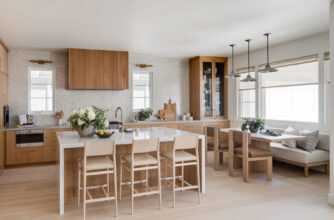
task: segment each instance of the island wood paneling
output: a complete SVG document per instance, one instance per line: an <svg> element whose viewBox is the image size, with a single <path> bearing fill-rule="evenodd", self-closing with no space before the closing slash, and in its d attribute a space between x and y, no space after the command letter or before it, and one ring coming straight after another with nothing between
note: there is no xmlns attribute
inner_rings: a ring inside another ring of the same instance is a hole
<svg viewBox="0 0 334 220"><path fill-rule="evenodd" d="M64 191L65 204L69 204L77 202L77 190L78 168L77 164L78 158L82 158L83 154L83 148L71 148L65 149L64 156ZM119 177L120 159L121 155L128 154L131 152L131 145L118 145L116 158L117 162L117 167L118 191L120 190L119 185ZM184 174L185 180L192 184L196 184L197 179L196 176L196 171L195 167L184 167ZM106 183L105 174L100 176L96 176L88 177L87 181L87 185L94 185L99 184ZM166 165L167 161L162 159L161 164L161 177L169 177L172 175L172 171L170 167ZM157 174L156 170L149 170L149 184L151 188L155 188L157 185ZM160 151L171 151L173 142L160 142ZM136 172L134 176L135 180L145 179L145 171L142 172ZM130 189L129 186L123 186L122 195L126 195L130 193ZM130 180L130 174L124 169L123 176L124 181ZM201 140L199 140L199 149L200 167L202 166L201 153ZM162 181L162 188L168 188L171 186L166 181ZM101 190L89 190L94 195L101 193ZM142 190L141 184L136 184L135 187L138 191ZM180 166L177 170L177 175L180 175L181 171ZM200 179L202 182L202 174L200 168ZM113 181L110 181L110 187L113 187Z"/></svg>
<svg viewBox="0 0 334 220"><path fill-rule="evenodd" d="M83 49L69 49L69 61L68 84L68 89L87 89L108 90L106 89L115 90L128 89L128 73L129 69L128 65L128 52L124 51L91 50Z"/></svg>

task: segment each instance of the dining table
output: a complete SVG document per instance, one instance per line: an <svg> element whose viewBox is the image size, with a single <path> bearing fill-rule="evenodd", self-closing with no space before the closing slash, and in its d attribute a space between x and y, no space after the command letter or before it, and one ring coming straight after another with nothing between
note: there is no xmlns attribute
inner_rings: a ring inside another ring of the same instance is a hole
<svg viewBox="0 0 334 220"><path fill-rule="evenodd" d="M270 151L270 144L273 143L279 143L283 141L293 141L306 140L307 138L306 136L296 135L281 133L277 136L271 136L271 135L258 132L259 133L250 133L251 141L250 146L252 146L268 151ZM264 172L266 168L266 163L262 161L258 161L253 163L250 169L251 171L258 172ZM241 131L241 129L239 128L221 128L219 129L221 133L226 135L227 133L228 135L231 130ZM233 165L236 167L240 167L241 165L241 161L237 162Z"/></svg>

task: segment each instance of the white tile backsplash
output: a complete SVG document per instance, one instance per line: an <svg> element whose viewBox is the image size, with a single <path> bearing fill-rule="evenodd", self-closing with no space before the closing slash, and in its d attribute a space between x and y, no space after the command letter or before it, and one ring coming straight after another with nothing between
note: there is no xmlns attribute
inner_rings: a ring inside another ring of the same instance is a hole
<svg viewBox="0 0 334 220"><path fill-rule="evenodd" d="M163 109L163 104L170 99L177 104L177 114L180 115L189 110L189 72L188 59L178 58L167 58L157 57L135 54L130 54L129 61L129 90L66 90L67 70L67 52L59 52L42 50L10 49L9 54L9 81L8 89L11 123L13 124L17 123L17 115L28 113L28 67L41 66L28 61L32 59L43 59L52 60L53 64L44 64L43 67L52 67L56 69L55 111L63 110L64 114L64 121L66 121L72 109L83 108L92 105L109 110L106 115L109 120L115 120L115 110L118 106L122 107L124 120L132 120L134 114L132 111L132 87L131 89L132 72L139 68L134 65L141 63L154 65L149 70L153 72L153 108L155 115L159 109ZM57 120L55 114L47 115L35 115L36 124L44 125L47 124L56 124Z"/></svg>

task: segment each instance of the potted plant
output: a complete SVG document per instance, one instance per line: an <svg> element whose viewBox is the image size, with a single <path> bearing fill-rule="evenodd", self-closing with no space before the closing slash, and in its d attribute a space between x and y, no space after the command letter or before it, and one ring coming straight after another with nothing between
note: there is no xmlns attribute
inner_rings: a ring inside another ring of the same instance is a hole
<svg viewBox="0 0 334 220"><path fill-rule="evenodd" d="M139 121L144 121L148 119L152 116L153 112L153 110L149 108L147 109L142 109L138 112L137 117Z"/></svg>
<svg viewBox="0 0 334 220"><path fill-rule="evenodd" d="M105 118L104 114L107 110L100 109L94 106L92 106L84 109L74 110L72 111L71 115L68 120L68 121L72 128L73 128L77 129L80 136L83 137L90 137L94 135L95 129L101 129L109 126L109 121Z"/></svg>
<svg viewBox="0 0 334 220"><path fill-rule="evenodd" d="M245 119L245 120L241 127L242 131L247 131L249 129L250 132L252 133L256 133L260 130L264 129L265 120L257 117L253 119Z"/></svg>

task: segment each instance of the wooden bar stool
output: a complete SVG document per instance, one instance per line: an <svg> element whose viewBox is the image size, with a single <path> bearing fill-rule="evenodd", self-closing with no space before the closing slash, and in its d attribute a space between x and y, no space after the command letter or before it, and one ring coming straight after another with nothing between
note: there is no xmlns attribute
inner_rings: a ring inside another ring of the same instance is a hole
<svg viewBox="0 0 334 220"><path fill-rule="evenodd" d="M86 142L84 147L84 151L83 162L80 158L78 161L78 208L80 205L80 191L83 190L83 208L84 220L86 215L86 204L96 202L100 202L104 201L115 200L115 215L118 216L117 197L117 190L116 157L116 150L114 141L101 141L97 142ZM87 186L87 177L92 176L96 176L98 175L106 175L106 184L90 186ZM97 189L99 188L101 189L105 197L99 198L94 198L89 191L91 189ZM109 189L109 175L114 173L114 196L110 196ZM83 174L83 186L81 186L81 177ZM87 199L87 194L90 199Z"/></svg>
<svg viewBox="0 0 334 220"><path fill-rule="evenodd" d="M134 198L137 197L158 194L159 198L160 210L162 209L161 188L160 157L159 148L160 144L159 139L151 139L147 140L133 140L132 146L131 155L125 155L121 158L120 177L120 201L122 197L122 185L131 185L131 213L133 216L134 208ZM157 190L153 189L149 186L149 170L157 170L157 181L158 185ZM141 180L134 180L134 173L137 171L145 171L145 179ZM123 168L130 172L131 176L131 182L123 182ZM145 188L145 192L139 192L135 189L134 184L142 184Z"/></svg>
<svg viewBox="0 0 334 220"><path fill-rule="evenodd" d="M218 127L207 126L205 136L206 134L206 143L207 141L206 148L206 162L207 160L207 151L209 150L213 150L214 152L214 164L215 170L219 170L219 167L220 159L223 159L223 155L224 153L228 153L228 142L220 141L219 140L221 133ZM208 142L208 137L214 138L213 139L214 142Z"/></svg>
<svg viewBox="0 0 334 220"><path fill-rule="evenodd" d="M167 160L167 161L171 162L170 166L172 167L172 175L173 197L173 206L175 209L175 191L181 191L191 189L198 189L198 195L199 203L201 202L200 185L199 161L198 146L198 136L186 136L184 137L175 137L174 139L173 148L172 152L163 152L162 154ZM197 185L191 185L188 181L184 180L184 166L196 166L197 172ZM176 176L176 167L181 167L181 176ZM181 182L181 186L176 186L176 178ZM195 154L190 153L185 150L195 150Z"/></svg>
<svg viewBox="0 0 334 220"><path fill-rule="evenodd" d="M249 163L257 161L266 161L267 180L272 180L272 152L269 150L262 149L255 146L250 145L251 143L251 138L250 133L246 132L238 131L234 130L230 130L229 133L229 175L232 176L234 175L234 161L235 157L241 158L242 160L243 174L243 178L244 182L248 182L249 178Z"/></svg>

